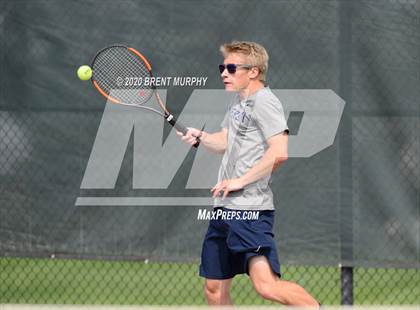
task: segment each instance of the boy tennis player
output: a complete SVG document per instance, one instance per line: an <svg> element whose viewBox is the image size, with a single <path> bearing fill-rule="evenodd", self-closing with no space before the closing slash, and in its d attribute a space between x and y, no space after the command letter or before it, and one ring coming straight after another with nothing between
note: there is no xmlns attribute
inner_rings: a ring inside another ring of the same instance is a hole
<svg viewBox="0 0 420 310"><path fill-rule="evenodd" d="M224 154L218 177L218 183L213 187L212 192L215 199L215 208L224 212L234 212L234 218L223 216L211 220L203 244L200 273L205 279L205 294L209 305L232 305L229 291L233 277L237 274L247 273L255 289L263 298L286 305L319 308L319 303L298 284L280 279L280 266L272 231L274 220L274 209L272 192L269 187L269 181L272 171L286 161L288 156L288 130L281 103L268 87L264 86L268 64L268 55L264 47L253 42L233 42L221 46L220 50L224 58L224 63L219 68L226 91L236 92L235 98L230 105L222 123L220 131L212 134L193 128L189 128L187 135L181 137L184 142L193 145L199 136L202 145L211 151ZM258 211L258 219L250 219L246 212Z"/></svg>

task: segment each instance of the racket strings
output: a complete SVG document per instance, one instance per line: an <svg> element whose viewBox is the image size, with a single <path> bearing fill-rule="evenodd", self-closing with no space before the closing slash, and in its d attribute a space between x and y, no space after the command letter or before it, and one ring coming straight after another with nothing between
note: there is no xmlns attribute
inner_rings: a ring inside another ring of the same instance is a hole
<svg viewBox="0 0 420 310"><path fill-rule="evenodd" d="M153 94L154 90L150 87L144 87L144 79L152 76L143 60L123 46L114 46L101 51L96 57L92 65L94 75L94 79L105 92L112 97L126 104L141 105L148 101Z"/></svg>

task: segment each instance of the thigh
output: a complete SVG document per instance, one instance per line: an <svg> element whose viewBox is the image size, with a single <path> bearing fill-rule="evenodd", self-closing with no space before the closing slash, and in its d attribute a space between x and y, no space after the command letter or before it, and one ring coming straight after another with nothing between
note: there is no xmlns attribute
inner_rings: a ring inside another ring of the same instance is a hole
<svg viewBox="0 0 420 310"><path fill-rule="evenodd" d="M249 271L249 275L254 287L260 284L265 283L275 282L278 278L276 274L272 269L268 260L266 256L254 256L249 259L248 265Z"/></svg>
<svg viewBox="0 0 420 310"><path fill-rule="evenodd" d="M280 265L273 233L272 232L274 220L274 211L261 211L258 220L239 220L235 222L232 222L227 240L228 246L232 253L237 254L240 259L238 262L240 270L238 273L249 273L249 262L251 258L261 256L266 257L269 265L274 273L280 276Z"/></svg>

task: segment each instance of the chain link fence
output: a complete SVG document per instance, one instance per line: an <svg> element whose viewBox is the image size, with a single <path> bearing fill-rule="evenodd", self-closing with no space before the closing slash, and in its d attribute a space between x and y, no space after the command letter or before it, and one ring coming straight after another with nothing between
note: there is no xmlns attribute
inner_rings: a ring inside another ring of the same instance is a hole
<svg viewBox="0 0 420 310"><path fill-rule="evenodd" d="M219 1L115 1L7 0L0 2L0 304L91 304L204 305L203 278L198 277L199 253L207 222L197 220L197 208L177 207L129 207L113 206L75 207L77 197L101 196L112 197L207 195L208 189L184 190L195 154L189 152L168 189L133 189L134 136L130 138L114 189L81 189L81 183L104 111L104 100L89 87L76 80L75 71L80 64L89 63L95 52L104 46L121 42L139 49L152 59L155 71L164 76L208 76L207 89L221 88L216 65L220 62L218 45L236 39L252 40L263 44L270 53L269 83L272 89L331 89L347 102L334 145L309 158L291 158L273 180L277 217L274 231L278 245L283 278L298 282L325 305L343 304L343 266L351 269L352 278L345 278L351 288L352 302L359 305L380 304L385 305L420 304L420 131L419 2L413 0L361 1ZM232 287L232 300L239 305L272 304L258 297L247 276L237 276ZM193 88L168 88L168 100L175 115L180 114ZM305 111L288 111L292 137L297 134ZM163 128L163 141L171 134L169 126Z"/></svg>
<svg viewBox="0 0 420 310"><path fill-rule="evenodd" d="M169 263L149 261L117 261L64 259L59 256L53 258L0 258L1 270L1 281L0 290L2 298L1 303L56 304L106 304L139 305L204 305L205 301L203 290L204 280L197 275L198 263ZM419 274L417 269L379 268L361 268L354 268L354 305L417 305L419 301ZM302 285L322 303L326 305L337 305L341 303L340 267L304 266L285 265L282 270L284 279L291 280ZM233 302L237 305L269 305L274 303L264 300L257 295L246 275L234 277L231 293Z"/></svg>

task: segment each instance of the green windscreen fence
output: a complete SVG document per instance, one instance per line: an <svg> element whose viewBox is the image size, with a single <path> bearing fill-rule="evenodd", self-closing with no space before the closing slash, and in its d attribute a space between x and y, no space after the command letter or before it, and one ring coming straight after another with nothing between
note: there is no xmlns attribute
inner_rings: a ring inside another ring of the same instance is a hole
<svg viewBox="0 0 420 310"><path fill-rule="evenodd" d="M196 150L188 151L167 188L134 188L133 182L136 158L136 129L130 134L115 184L112 188L83 188L82 183L105 112L106 99L99 95L89 83L78 80L76 74L78 66L90 63L96 52L106 46L119 43L138 49L151 61L156 76L189 77L208 77L201 90L223 90L217 65L223 61L219 51L219 45L234 40L255 41L265 46L270 56L267 82L272 89L289 90L330 90L346 102L332 145L308 157L291 157L273 176L271 185L276 208L275 234L281 263L285 266L313 266L309 273L316 276L318 268L332 268L342 265L364 268L406 268L411 272L395 275L399 281L419 284L420 230L420 5L418 1L163 1L126 1L3 0L0 5L0 256L5 258L3 272L10 269L6 257L55 257L64 259L145 260L158 264L177 263L182 273L198 276L182 263L197 263L208 221L197 220L198 210L204 206L166 205L76 205L77 199L83 197L210 197L209 189L185 189L196 156ZM181 115L185 104L195 91L195 86L172 86L166 87L166 99L174 115ZM299 137L306 110L285 104L292 139ZM173 296L159 303L199 303L198 299L177 299ZM152 175L154 166L167 166L167 162L154 161L150 154L150 169L143 172ZM407 294L408 303L420 303L414 286ZM163 125L162 144L172 135L170 126ZM0 302L19 300L10 290ZM203 171L208 178L216 177L217 169ZM227 107L227 102L214 100L213 105ZM92 302L86 297L73 302ZM156 303L150 295L145 302ZM97 302L113 302L105 298Z"/></svg>

